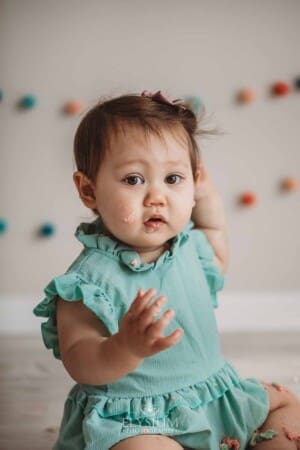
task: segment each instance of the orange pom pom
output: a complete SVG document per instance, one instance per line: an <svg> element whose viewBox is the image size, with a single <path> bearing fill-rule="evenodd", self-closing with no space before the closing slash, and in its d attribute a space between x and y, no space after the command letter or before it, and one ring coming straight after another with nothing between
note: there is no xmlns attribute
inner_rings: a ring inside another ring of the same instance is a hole
<svg viewBox="0 0 300 450"><path fill-rule="evenodd" d="M65 105L65 106L64 110L66 114L73 115L79 114L80 113L82 109L82 104L78 101L74 100L69 102Z"/></svg>
<svg viewBox="0 0 300 450"><path fill-rule="evenodd" d="M241 91L240 92L238 96L238 100L242 103L249 103L253 102L256 98L254 91L248 88Z"/></svg>
<svg viewBox="0 0 300 450"><path fill-rule="evenodd" d="M252 206L257 202L257 198L255 194L254 193L249 191L250 192L244 192L240 197L240 203L244 205L245 206Z"/></svg>
<svg viewBox="0 0 300 450"><path fill-rule="evenodd" d="M284 179L283 179L281 183L281 186L283 190L291 192L292 191L296 191L299 187L299 183L297 179L292 177L288 177Z"/></svg>

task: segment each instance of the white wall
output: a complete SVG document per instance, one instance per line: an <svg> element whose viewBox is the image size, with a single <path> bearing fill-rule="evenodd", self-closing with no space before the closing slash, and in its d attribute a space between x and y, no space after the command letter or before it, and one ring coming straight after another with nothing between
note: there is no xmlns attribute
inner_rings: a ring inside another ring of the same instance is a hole
<svg viewBox="0 0 300 450"><path fill-rule="evenodd" d="M299 204L300 191L289 195L279 194L278 183L286 175L299 177L300 157L299 144L300 90L283 99L272 99L269 95L270 85L279 78L290 82L300 74L299 45L300 2L296 0L239 1L195 0L124 0L97 1L57 0L1 0L0 5L0 41L1 63L0 88L5 92L0 108L0 135L1 165L0 169L1 215L9 221L9 232L1 237L0 270L1 291L4 296L37 293L37 301L41 298L43 289L53 276L62 273L82 248L72 235L78 223L92 217L89 211L81 206L72 183L72 139L79 119L61 115L62 105L71 98L79 98L88 109L101 95L117 95L125 92L163 89L173 98L197 95L203 98L208 112L213 114L212 123L226 131L226 135L202 143L203 156L224 199L228 220L231 244L231 264L227 278L226 291L299 290L300 217ZM236 203L237 194L245 189L254 189L260 198L255 209L241 210ZM241 87L252 87L259 96L253 105L241 107L234 103L235 94ZM29 112L19 112L15 106L20 96L30 92L38 96L38 108ZM34 233L39 224L48 220L53 221L58 227L57 235L48 240L37 239Z"/></svg>
<svg viewBox="0 0 300 450"><path fill-rule="evenodd" d="M219 306L215 311L219 332L258 332L262 331L269 332L285 331L288 332L299 331L300 304L299 299L300 291L263 292L259 291L244 292L246 291L223 292L219 296ZM24 335L28 334L39 335L41 323L46 322L47 318L38 318L33 315L32 310L36 304L37 295L33 293L29 293L26 295L0 295L0 335L9 335L14 334Z"/></svg>

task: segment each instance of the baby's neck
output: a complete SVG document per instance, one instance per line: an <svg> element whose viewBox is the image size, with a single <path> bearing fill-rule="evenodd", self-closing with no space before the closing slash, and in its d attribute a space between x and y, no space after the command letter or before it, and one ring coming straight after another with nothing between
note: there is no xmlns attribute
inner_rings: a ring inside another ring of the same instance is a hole
<svg viewBox="0 0 300 450"><path fill-rule="evenodd" d="M133 250L137 252L139 254L140 258L143 263L148 263L155 262L162 253L163 253L171 247L170 241L166 242L160 246L148 249L141 247L133 247ZM108 230L104 230L103 234L112 238L116 240L118 240L116 237L111 234Z"/></svg>
<svg viewBox="0 0 300 450"><path fill-rule="evenodd" d="M154 249L147 250L143 249L138 249L140 248L135 249L139 255L142 262L145 263L150 263L156 261L160 255L170 248L170 244L171 243L167 242L166 243L159 247Z"/></svg>

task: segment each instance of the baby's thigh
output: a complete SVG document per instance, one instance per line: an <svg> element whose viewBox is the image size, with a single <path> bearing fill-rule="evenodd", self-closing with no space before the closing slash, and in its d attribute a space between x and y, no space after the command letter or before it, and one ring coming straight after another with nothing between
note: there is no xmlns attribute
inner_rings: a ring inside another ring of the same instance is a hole
<svg viewBox="0 0 300 450"><path fill-rule="evenodd" d="M140 435L127 438L114 445L110 450L141 450L139 449L148 450L183 450L183 447L173 439L166 436L160 435Z"/></svg>
<svg viewBox="0 0 300 450"><path fill-rule="evenodd" d="M279 384L273 383L269 383L264 381L260 381L268 393L269 397L269 413L275 410L295 403L299 403L299 398L294 393L284 386Z"/></svg>

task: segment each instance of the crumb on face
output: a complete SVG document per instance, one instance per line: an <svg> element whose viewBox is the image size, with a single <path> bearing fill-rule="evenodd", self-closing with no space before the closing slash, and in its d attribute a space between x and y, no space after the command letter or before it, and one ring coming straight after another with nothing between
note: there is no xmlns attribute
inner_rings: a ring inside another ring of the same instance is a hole
<svg viewBox="0 0 300 450"><path fill-rule="evenodd" d="M130 224L134 223L135 219L134 212L131 212L129 215L123 218L123 222L129 224Z"/></svg>

